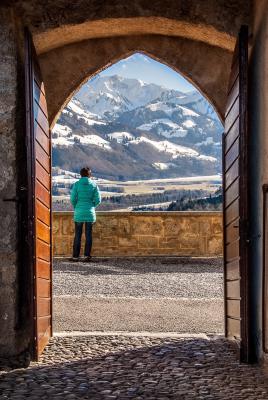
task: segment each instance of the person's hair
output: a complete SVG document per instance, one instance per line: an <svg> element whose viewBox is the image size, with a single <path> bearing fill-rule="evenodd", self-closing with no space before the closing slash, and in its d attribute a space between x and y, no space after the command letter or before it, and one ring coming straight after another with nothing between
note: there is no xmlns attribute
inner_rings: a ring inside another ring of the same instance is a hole
<svg viewBox="0 0 268 400"><path fill-rule="evenodd" d="M90 177L91 175L91 169L88 167L83 167L80 172L81 177Z"/></svg>

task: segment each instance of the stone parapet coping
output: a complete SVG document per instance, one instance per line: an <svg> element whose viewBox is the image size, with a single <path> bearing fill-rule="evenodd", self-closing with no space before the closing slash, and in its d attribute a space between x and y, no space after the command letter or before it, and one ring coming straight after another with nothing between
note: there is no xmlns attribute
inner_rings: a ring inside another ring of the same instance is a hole
<svg viewBox="0 0 268 400"><path fill-rule="evenodd" d="M217 217L222 215L222 211L98 211L96 212L97 216L151 216L162 216L164 217L168 216L172 217L177 216L188 217L195 216L193 217L204 216L215 216ZM64 216L68 216L73 215L73 211L53 211L54 216L55 215Z"/></svg>

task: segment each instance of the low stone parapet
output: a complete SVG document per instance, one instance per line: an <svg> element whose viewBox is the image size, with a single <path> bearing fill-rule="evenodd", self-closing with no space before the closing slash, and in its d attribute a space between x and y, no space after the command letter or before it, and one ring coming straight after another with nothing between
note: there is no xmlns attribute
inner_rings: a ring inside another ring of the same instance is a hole
<svg viewBox="0 0 268 400"><path fill-rule="evenodd" d="M93 256L100 256L198 256L202 257L213 256L222 256L222 212L97 212L97 221L94 225L93 230ZM73 212L53 212L53 246L54 256L62 257L67 256L71 256L74 231Z"/></svg>

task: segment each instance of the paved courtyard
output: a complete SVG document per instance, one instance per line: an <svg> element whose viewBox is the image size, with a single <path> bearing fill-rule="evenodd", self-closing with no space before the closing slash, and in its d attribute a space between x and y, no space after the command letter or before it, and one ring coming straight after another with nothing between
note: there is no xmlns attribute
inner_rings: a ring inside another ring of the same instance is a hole
<svg viewBox="0 0 268 400"><path fill-rule="evenodd" d="M168 258L152 258L96 259L91 263L71 263L65 260L55 260L53 277L54 309L54 331L111 331L150 332L223 333L223 272L221 259L194 259Z"/></svg>
<svg viewBox="0 0 268 400"><path fill-rule="evenodd" d="M74 337L58 337L52 338L39 363L32 363L28 369L23 370L7 371L0 373L0 400L9 399L15 400L28 399L32 400L49 399L89 399L118 400L131 399L140 400L144 399L159 400L268 400L268 381L262 369L257 366L244 365L237 362L236 353L232 344L220 337L209 337L205 335L201 335L194 337L157 337L113 335L86 335Z"/></svg>
<svg viewBox="0 0 268 400"><path fill-rule="evenodd" d="M172 258L152 259L98 259L89 264L56 261L54 265L54 331L58 332L51 340L38 363L32 363L28 369L6 370L0 372L0 399L20 400L24 399L37 400L43 399L142 400L268 400L268 380L262 367L238 364L236 346L219 335L223 329L223 281L221 260L187 260Z"/></svg>

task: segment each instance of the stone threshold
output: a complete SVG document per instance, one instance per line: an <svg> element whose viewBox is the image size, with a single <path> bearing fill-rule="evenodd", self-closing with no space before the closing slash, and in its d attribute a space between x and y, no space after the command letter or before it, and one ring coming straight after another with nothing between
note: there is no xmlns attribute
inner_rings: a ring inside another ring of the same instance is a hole
<svg viewBox="0 0 268 400"><path fill-rule="evenodd" d="M86 336L84 337L97 336L109 336L140 337L165 338L170 338L195 339L202 339L207 340L223 338L225 336L213 333L189 333L167 332L155 332L141 331L137 332L123 331L61 331L59 332L54 332L53 335L55 337L79 337Z"/></svg>

